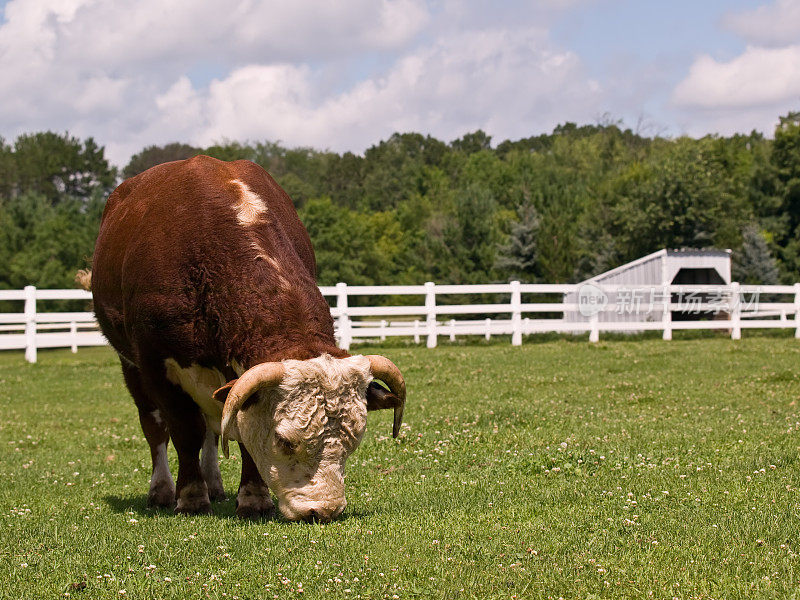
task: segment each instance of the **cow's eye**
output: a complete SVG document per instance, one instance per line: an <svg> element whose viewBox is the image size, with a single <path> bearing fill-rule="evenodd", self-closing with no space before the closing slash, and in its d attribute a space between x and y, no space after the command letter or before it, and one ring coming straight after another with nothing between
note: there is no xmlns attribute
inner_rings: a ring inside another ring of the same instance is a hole
<svg viewBox="0 0 800 600"><path fill-rule="evenodd" d="M286 438L278 434L275 434L275 440L279 450L288 455L293 454L296 450L297 445Z"/></svg>

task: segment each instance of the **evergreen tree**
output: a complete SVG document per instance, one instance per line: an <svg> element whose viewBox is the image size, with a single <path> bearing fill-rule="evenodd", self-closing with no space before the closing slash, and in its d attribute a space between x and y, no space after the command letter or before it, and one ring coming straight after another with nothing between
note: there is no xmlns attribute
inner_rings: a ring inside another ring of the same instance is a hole
<svg viewBox="0 0 800 600"><path fill-rule="evenodd" d="M756 285L773 285L778 284L779 275L776 262L763 235L755 223L749 223L743 230L743 240L741 249L733 255L732 274L734 280L743 284Z"/></svg>
<svg viewBox="0 0 800 600"><path fill-rule="evenodd" d="M527 282L531 282L537 279L537 246L540 224L538 212L532 204L525 204L518 209L520 220L513 224L507 243L499 247L495 263L495 268L502 272L507 272L510 278L518 278Z"/></svg>

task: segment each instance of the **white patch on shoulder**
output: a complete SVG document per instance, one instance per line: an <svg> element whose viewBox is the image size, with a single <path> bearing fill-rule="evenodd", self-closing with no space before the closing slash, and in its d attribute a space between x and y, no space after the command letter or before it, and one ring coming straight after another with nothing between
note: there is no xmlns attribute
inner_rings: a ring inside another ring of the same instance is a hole
<svg viewBox="0 0 800 600"><path fill-rule="evenodd" d="M169 358L164 361L167 379L172 383L182 388L195 402L207 417L207 422L219 435L222 410L222 404L213 399L213 392L226 384L226 380L223 374L216 369L207 368L194 364L187 368L182 368L173 358Z"/></svg>
<svg viewBox="0 0 800 600"><path fill-rule="evenodd" d="M235 179L230 182L238 187L240 191L239 201L234 206L237 213L237 219L240 224L244 226L253 225L261 221L263 215L267 212L267 208L262 198L254 192L241 180Z"/></svg>

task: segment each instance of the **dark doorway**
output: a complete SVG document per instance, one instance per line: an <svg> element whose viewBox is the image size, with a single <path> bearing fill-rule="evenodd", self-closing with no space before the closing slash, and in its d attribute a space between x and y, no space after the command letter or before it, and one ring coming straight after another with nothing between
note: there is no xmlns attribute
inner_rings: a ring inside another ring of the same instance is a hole
<svg viewBox="0 0 800 600"><path fill-rule="evenodd" d="M671 282L674 285L726 285L725 281L714 268L681 268Z"/></svg>
<svg viewBox="0 0 800 600"><path fill-rule="evenodd" d="M672 311L672 321L706 320L729 319L728 311L699 311L692 308L692 304L708 303L715 296L719 299L718 295L705 292L693 292L689 298L686 294L672 293L671 302L687 306L687 310L679 311ZM671 282L674 285L727 285L715 268L681 268Z"/></svg>

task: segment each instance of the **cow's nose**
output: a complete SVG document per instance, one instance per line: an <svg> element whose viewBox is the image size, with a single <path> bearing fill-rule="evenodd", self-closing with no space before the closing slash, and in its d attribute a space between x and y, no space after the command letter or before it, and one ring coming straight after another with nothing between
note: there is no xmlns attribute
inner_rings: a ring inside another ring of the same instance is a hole
<svg viewBox="0 0 800 600"><path fill-rule="evenodd" d="M302 519L310 522L313 521L324 523L328 523L342 514L346 506L346 501L342 501L341 503L321 504L323 503L316 504L306 510L305 514Z"/></svg>
<svg viewBox="0 0 800 600"><path fill-rule="evenodd" d="M327 523L331 521L334 515L334 511L327 508L321 507L317 507L317 508L310 510L307 517L307 521L315 521L323 523Z"/></svg>

